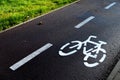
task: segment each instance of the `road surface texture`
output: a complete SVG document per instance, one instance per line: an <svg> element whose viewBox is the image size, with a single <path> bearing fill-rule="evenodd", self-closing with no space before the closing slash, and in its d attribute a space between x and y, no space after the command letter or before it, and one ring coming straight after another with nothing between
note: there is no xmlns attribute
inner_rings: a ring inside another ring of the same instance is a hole
<svg viewBox="0 0 120 80"><path fill-rule="evenodd" d="M10 30L0 33L0 80L106 80L108 76L112 70L119 56L120 46L120 1L118 0L82 0L73 4L61 9L41 17L22 25ZM39 23L42 22L42 24Z"/></svg>

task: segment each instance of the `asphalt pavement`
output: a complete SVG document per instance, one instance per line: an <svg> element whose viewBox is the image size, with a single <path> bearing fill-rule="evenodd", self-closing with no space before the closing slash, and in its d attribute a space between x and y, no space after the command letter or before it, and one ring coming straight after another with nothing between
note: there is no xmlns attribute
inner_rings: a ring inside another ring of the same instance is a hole
<svg viewBox="0 0 120 80"><path fill-rule="evenodd" d="M14 28L1 33L0 34L0 80L106 80L112 70L114 66L117 62L119 56L120 46L120 1L118 0L82 0L48 14L35 19L31 21Z"/></svg>

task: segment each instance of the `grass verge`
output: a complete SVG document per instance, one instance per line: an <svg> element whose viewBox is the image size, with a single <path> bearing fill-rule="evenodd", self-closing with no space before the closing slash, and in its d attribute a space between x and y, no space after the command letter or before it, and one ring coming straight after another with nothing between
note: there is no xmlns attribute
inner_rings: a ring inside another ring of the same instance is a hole
<svg viewBox="0 0 120 80"><path fill-rule="evenodd" d="M13 26L28 20L37 16L39 16L52 10L62 6L66 4L70 3L74 1L77 1L75 0L0 0L0 31L7 29Z"/></svg>

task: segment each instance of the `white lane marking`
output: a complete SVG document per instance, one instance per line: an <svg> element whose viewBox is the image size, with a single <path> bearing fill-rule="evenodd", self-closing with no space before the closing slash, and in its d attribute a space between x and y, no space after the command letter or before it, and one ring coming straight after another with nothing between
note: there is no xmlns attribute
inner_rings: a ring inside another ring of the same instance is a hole
<svg viewBox="0 0 120 80"><path fill-rule="evenodd" d="M96 17L94 16L90 16L90 17L86 19L82 22L75 26L75 28L79 28L83 26L90 21Z"/></svg>
<svg viewBox="0 0 120 80"><path fill-rule="evenodd" d="M54 45L50 43L47 43L47 44L35 51L26 57L22 59L16 63L11 66L10 69L14 71L25 64L26 63L34 58L44 51L51 47L52 46Z"/></svg>
<svg viewBox="0 0 120 80"><path fill-rule="evenodd" d="M115 5L117 3L115 2L112 3L105 7L105 9L109 9Z"/></svg>

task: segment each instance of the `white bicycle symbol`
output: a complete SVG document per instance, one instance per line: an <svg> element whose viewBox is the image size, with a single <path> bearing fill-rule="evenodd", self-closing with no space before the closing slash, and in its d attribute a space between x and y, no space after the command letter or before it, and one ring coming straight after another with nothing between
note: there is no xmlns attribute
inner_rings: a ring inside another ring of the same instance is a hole
<svg viewBox="0 0 120 80"><path fill-rule="evenodd" d="M106 56L105 52L106 54L106 50L102 48L101 49L102 45L107 44L106 42L102 41L98 41L98 43L90 40L92 39L90 38L97 38L97 36L92 36L94 35L90 36L88 36L90 37L86 40L82 42L77 40L75 41L71 41L71 43L69 43L66 44L61 47L59 53L60 56L67 56L71 55L75 53L79 50L80 50L83 45L83 53L85 56L83 60L84 60L84 65L88 67L94 67L98 65L100 64L98 63L101 63L105 60ZM92 58L96 59L100 51L104 54L102 56L99 61L99 62L92 63L88 63L87 61L89 57ZM70 49L75 49L75 48L77 49L66 53L63 51L66 47L70 46L69 48ZM87 50L87 48L86 48L88 43L95 45L94 47ZM72 44L74 43L77 45L71 46L70 47L71 44L72 42ZM91 53L96 53L94 55Z"/></svg>

